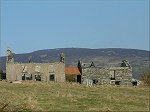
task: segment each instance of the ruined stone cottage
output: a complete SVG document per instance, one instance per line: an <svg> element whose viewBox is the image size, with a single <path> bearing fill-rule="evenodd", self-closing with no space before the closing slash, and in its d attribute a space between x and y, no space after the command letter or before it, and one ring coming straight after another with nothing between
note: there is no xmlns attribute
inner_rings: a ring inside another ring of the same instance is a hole
<svg viewBox="0 0 150 112"><path fill-rule="evenodd" d="M93 62L91 63L82 63L80 60L78 63L78 67L81 74L81 83L86 84L105 84L110 85L108 84L115 85L132 85L132 69L130 65L127 61L128 60L123 60L121 66L119 67L114 67L104 68L96 67Z"/></svg>
<svg viewBox="0 0 150 112"><path fill-rule="evenodd" d="M90 63L83 63L80 61L78 61L78 66L76 67L66 67L65 69L65 60L64 55L62 52L60 55L60 60L59 62L51 63L33 63L29 58L29 62L27 63L22 63L14 62L14 56L11 50L9 48L7 51L6 70L6 76L7 80L13 81L18 80L26 80L45 81L64 82L69 81L73 81L78 82L82 84L92 84L90 85L97 84L117 85L132 85L132 78L133 80L132 73L132 68L128 62L127 60L123 60L120 66L121 67L112 67L104 68L98 67L94 65L94 62Z"/></svg>
<svg viewBox="0 0 150 112"><path fill-rule="evenodd" d="M29 61L28 63L22 63L14 62L14 56L11 50L9 48L7 51L6 68L6 76L7 80L13 81L18 80L27 80L44 81L50 81L61 82L65 82L65 70L64 72L65 66L64 61L64 57L62 57L63 54L60 55L60 62L50 63L33 63Z"/></svg>

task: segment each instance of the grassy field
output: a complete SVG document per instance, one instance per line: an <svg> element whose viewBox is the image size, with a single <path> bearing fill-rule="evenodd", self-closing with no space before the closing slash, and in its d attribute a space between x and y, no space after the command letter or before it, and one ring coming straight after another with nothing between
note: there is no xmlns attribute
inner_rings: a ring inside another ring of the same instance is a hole
<svg viewBox="0 0 150 112"><path fill-rule="evenodd" d="M63 84L55 83L33 82L24 82L20 84L9 83L7 82L1 81L0 84L0 111L149 111L149 88L147 87L128 87L106 86L100 86L86 87L86 86L74 83L70 84L69 83Z"/></svg>

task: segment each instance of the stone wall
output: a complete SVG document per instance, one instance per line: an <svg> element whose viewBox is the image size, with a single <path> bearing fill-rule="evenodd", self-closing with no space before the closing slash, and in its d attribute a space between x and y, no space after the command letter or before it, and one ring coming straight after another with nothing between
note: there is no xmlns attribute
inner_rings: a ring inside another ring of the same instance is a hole
<svg viewBox="0 0 150 112"><path fill-rule="evenodd" d="M131 69L127 67L116 67L106 68L90 67L85 67L87 68L82 68L82 83L84 83L87 79L92 80L93 80L93 83L98 84L111 84L126 85L131 85L132 83L131 84L132 78L132 69Z"/></svg>
<svg viewBox="0 0 150 112"><path fill-rule="evenodd" d="M22 80L22 77L23 75L31 77L32 75L32 80L35 80L36 79L35 76L40 75L41 77L41 81L49 81L50 79L50 75L54 74L54 81L57 82L65 82L65 64L61 62L58 62L54 63L6 63L6 76L7 80L12 80L10 81L18 80Z"/></svg>

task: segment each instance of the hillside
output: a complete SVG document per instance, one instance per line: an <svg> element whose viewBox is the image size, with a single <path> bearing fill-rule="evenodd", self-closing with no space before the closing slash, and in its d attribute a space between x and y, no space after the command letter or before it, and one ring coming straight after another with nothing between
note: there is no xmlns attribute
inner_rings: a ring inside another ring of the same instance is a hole
<svg viewBox="0 0 150 112"><path fill-rule="evenodd" d="M30 53L20 54L15 54L15 62L28 62L28 61L29 56L32 56L31 61L34 62L41 62L39 63L46 62L54 62L59 61L59 53L64 52L66 57L65 56L66 61L65 62L66 66L76 66L77 64L78 59L82 60L82 61L87 63L92 61L94 62L96 66L106 67L113 66L120 66L122 60L127 59L130 63L133 68L133 74L134 78L140 79L140 74L142 69L149 66L149 55L150 51L141 50L135 49L127 49L115 48L97 49L79 48L59 48L57 49L50 49L35 51ZM5 70L5 63L6 57L1 57L2 65L3 70Z"/></svg>
<svg viewBox="0 0 150 112"><path fill-rule="evenodd" d="M27 82L27 81L20 84L15 83L11 83L0 81L0 94L1 92L0 99L0 111L22 112L35 111L57 111L61 112L72 111L87 111L91 112L96 111L121 111L119 112L126 111L149 111L149 88L147 87L133 87L113 86L97 86L89 87L75 83L69 84L71 83L61 83L63 84L48 82L50 83L41 82L35 81L37 82L31 82L33 81Z"/></svg>

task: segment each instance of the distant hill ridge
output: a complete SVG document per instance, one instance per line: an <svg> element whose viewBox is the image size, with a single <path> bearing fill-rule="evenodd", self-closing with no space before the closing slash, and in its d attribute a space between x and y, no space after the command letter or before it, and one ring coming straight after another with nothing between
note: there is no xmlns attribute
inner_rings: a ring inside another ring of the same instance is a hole
<svg viewBox="0 0 150 112"><path fill-rule="evenodd" d="M28 62L28 60L29 56L33 57L31 59L32 62L41 62L39 63L47 62L54 62L59 61L59 53L63 52L65 54L65 58L66 66L76 66L77 64L78 59L82 60L84 62L89 62L93 61L95 64L95 65L104 67L109 66L120 66L121 61L125 59L127 59L130 63L133 68L133 73L134 77L139 79L140 77L140 69L143 68L147 67L150 62L149 61L149 57L150 51L134 49L113 48L92 49L86 48L85 48L59 48L55 49L50 49L40 50L29 53L19 54L15 54L15 62ZM6 58L5 56L3 57L1 57L2 66L3 70L5 70L5 66ZM14 51L13 51L14 53L16 52Z"/></svg>

